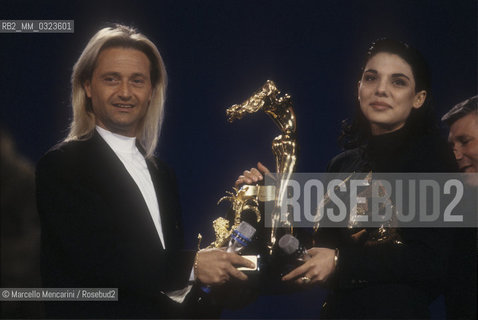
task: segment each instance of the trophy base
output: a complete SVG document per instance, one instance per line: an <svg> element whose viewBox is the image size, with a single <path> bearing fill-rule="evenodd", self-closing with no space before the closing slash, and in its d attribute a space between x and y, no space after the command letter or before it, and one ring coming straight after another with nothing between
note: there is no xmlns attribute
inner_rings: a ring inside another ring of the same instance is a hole
<svg viewBox="0 0 478 320"><path fill-rule="evenodd" d="M254 263L255 267L253 268L241 267L237 268L238 270L247 272L251 272L255 271L259 272L261 269L261 255L257 254L259 255L242 255L242 257Z"/></svg>

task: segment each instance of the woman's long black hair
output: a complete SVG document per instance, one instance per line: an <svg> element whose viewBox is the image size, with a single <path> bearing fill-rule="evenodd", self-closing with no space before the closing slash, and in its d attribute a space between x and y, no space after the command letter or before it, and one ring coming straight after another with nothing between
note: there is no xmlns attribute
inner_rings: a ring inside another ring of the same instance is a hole
<svg viewBox="0 0 478 320"><path fill-rule="evenodd" d="M383 38L373 42L366 54L362 67L362 71L370 59L378 53L384 52L398 55L400 57L410 65L415 81L415 93L424 90L427 92L425 103L418 109L413 108L409 116L406 121L405 126L410 134L417 135L421 135L435 131L437 127L432 106L431 85L431 77L429 68L424 58L419 51L405 43L391 39ZM371 134L370 124L361 111L359 103L358 102L355 116L352 121L346 120L342 121L342 131L339 140L339 144L345 149L351 149L366 144Z"/></svg>

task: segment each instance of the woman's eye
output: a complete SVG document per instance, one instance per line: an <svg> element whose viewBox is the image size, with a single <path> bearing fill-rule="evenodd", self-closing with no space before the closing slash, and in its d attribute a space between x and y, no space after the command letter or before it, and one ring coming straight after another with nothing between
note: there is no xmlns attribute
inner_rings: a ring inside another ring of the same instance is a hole
<svg viewBox="0 0 478 320"><path fill-rule="evenodd" d="M370 81L374 81L376 78L376 76L370 75L364 75L364 80L368 82Z"/></svg>
<svg viewBox="0 0 478 320"><path fill-rule="evenodd" d="M393 84L397 86L405 86L406 84L406 82L402 79L397 79L393 81Z"/></svg>

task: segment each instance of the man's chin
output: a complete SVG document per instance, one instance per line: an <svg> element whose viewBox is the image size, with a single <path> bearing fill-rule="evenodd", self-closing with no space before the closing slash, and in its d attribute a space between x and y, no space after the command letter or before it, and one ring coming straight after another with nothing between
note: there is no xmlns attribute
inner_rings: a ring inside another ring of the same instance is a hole
<svg viewBox="0 0 478 320"><path fill-rule="evenodd" d="M124 136L134 137L135 135L136 130L136 126L132 125L130 124L132 123L126 122L117 121L113 123L110 123L106 129L113 133L118 134Z"/></svg>

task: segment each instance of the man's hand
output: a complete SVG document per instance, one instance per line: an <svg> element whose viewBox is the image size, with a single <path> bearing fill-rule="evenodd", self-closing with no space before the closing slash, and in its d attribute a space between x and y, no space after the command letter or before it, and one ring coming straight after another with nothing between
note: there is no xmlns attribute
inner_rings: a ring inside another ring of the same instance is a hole
<svg viewBox="0 0 478 320"><path fill-rule="evenodd" d="M235 266L253 268L255 267L254 263L234 253L229 253L219 249L209 249L205 250L202 250L198 252L195 274L198 280L205 285L218 285L223 284L229 280L231 276L241 280L246 280L247 276L241 271L237 270Z"/></svg>
<svg viewBox="0 0 478 320"><path fill-rule="evenodd" d="M249 184L256 183L262 180L263 180L263 175L266 175L270 173L269 169L266 167L260 162L257 163L257 168L252 168L249 170L245 170L242 175L239 176L235 183L235 187L238 188L245 184Z"/></svg>
<svg viewBox="0 0 478 320"><path fill-rule="evenodd" d="M308 254L312 257L305 262L305 263L293 270L282 278L283 281L295 280L296 283L301 284L307 284L322 283L326 281L335 270L335 249L313 247L315 248L308 249Z"/></svg>

